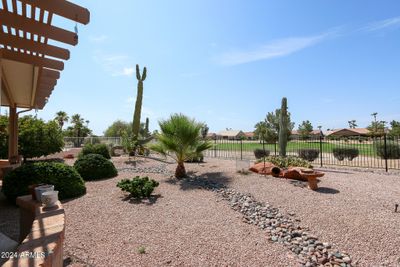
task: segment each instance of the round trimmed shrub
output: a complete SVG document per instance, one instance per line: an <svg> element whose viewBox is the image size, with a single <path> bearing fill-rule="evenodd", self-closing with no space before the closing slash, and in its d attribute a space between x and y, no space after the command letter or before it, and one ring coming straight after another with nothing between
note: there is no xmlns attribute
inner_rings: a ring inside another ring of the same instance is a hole
<svg viewBox="0 0 400 267"><path fill-rule="evenodd" d="M300 149L298 152L299 157L303 159L311 162L318 158L319 154L319 150L317 149Z"/></svg>
<svg viewBox="0 0 400 267"><path fill-rule="evenodd" d="M270 155L270 151L269 150L265 150L258 148L254 150L254 154L256 158L256 159L260 159L264 157L268 157Z"/></svg>
<svg viewBox="0 0 400 267"><path fill-rule="evenodd" d="M80 157L74 164L74 166L77 171L82 177L85 181L102 179L114 177L118 175L118 173L113 163L101 155L97 154L89 154Z"/></svg>
<svg viewBox="0 0 400 267"><path fill-rule="evenodd" d="M336 159L340 161L342 161L346 158L350 161L359 156L359 150L356 148L333 148L333 154Z"/></svg>
<svg viewBox="0 0 400 267"><path fill-rule="evenodd" d="M28 186L30 185L44 183L54 185L55 190L59 191L59 200L80 196L86 193L86 189L84 181L77 171L72 167L62 163L50 162L37 162L33 163L27 163L13 170L4 177L2 191L9 201L15 203L16 197L29 194Z"/></svg>
<svg viewBox="0 0 400 267"><path fill-rule="evenodd" d="M386 144L386 158L389 159L400 159L400 144L395 142L391 141L388 140ZM383 159L385 159L385 146L384 142L375 142L375 146L376 152L379 157Z"/></svg>
<svg viewBox="0 0 400 267"><path fill-rule="evenodd" d="M93 144L89 144L85 145L79 155L79 157L81 157L90 154L97 154L101 155L105 158L107 159L111 159L111 157L109 149L107 145L105 144L97 144L91 145Z"/></svg>

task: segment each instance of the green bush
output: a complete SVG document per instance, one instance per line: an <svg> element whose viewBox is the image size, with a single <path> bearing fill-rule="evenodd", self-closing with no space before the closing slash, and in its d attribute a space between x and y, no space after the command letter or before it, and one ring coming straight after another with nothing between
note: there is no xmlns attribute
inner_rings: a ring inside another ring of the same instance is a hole
<svg viewBox="0 0 400 267"><path fill-rule="evenodd" d="M281 168L296 167L313 168L313 166L307 161L303 159L293 156L282 157L278 156L270 156L265 158L266 161L272 163L277 166ZM262 163L263 159L262 159L261 159L257 161Z"/></svg>
<svg viewBox="0 0 400 267"><path fill-rule="evenodd" d="M112 162L108 160L101 155L97 154L89 154L80 157L74 164L75 168L85 181L93 180L97 180L101 179L114 177L118 175L118 173L115 167Z"/></svg>
<svg viewBox="0 0 400 267"><path fill-rule="evenodd" d="M264 157L268 157L270 155L270 151L268 150L260 149L258 148L254 150L254 154L256 158L256 159L260 159Z"/></svg>
<svg viewBox="0 0 400 267"><path fill-rule="evenodd" d="M78 157L80 158L81 157L90 154L97 154L101 155L105 158L107 159L111 159L111 157L109 149L107 145L105 144L86 144L83 148Z"/></svg>
<svg viewBox="0 0 400 267"><path fill-rule="evenodd" d="M16 197L29 194L28 185L45 183L54 185L55 189L59 191L59 199L63 199L75 197L85 194L86 190L84 181L77 171L72 167L62 163L48 162L37 162L33 163L27 163L13 170L4 177L2 190L4 194L11 202L15 202Z"/></svg>
<svg viewBox="0 0 400 267"><path fill-rule="evenodd" d="M192 163L199 163L204 162L204 156L201 152L199 155L195 156L194 156L191 158L186 160L185 162Z"/></svg>
<svg viewBox="0 0 400 267"><path fill-rule="evenodd" d="M317 149L300 149L298 152L299 157L303 159L311 162L318 158L319 154L319 150Z"/></svg>
<svg viewBox="0 0 400 267"><path fill-rule="evenodd" d="M386 158L389 159L400 159L400 144L392 141L387 141L386 146ZM385 146L384 142L375 142L375 146L376 152L379 157L383 159L385 159Z"/></svg>
<svg viewBox="0 0 400 267"><path fill-rule="evenodd" d="M340 161L342 161L346 158L350 161L359 156L359 150L356 148L334 148L333 150L333 154L336 159Z"/></svg>
<svg viewBox="0 0 400 267"><path fill-rule="evenodd" d="M128 179L124 179L117 183L117 187L121 188L121 190L125 191L129 193L130 193L130 197L137 198L142 198L149 197L153 191L155 187L156 187L160 184L158 182L154 180L150 180L149 177L142 177L136 176L131 180Z"/></svg>

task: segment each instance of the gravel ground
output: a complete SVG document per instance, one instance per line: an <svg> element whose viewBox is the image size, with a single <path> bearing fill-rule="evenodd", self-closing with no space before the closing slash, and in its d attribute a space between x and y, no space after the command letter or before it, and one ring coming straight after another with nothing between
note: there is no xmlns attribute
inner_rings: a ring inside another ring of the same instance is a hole
<svg viewBox="0 0 400 267"><path fill-rule="evenodd" d="M184 182L178 183L169 177L174 169L174 165L153 160L137 159L136 164L126 163L124 158L114 159L117 168L122 170L119 176L112 179L86 183L88 193L84 196L64 203L67 217L67 228L65 246L66 262L72 261L70 265L119 266L296 266L297 262L292 253L285 247L279 244L269 242L265 232L257 227L243 222L241 214L235 211L215 193ZM400 180L399 176L343 170L333 170L323 169L326 173L319 184L320 189L316 192L294 185L288 180L262 176L255 174L244 175L236 173L236 161L207 159L205 164L186 164L188 172L193 176L198 176L218 182L243 193L250 193L257 201L267 203L278 208L281 212L294 213L302 226L307 228L323 242L329 242L336 248L351 255L354 263L360 266L400 266L400 213L394 213L394 204L400 202ZM139 172L147 172L150 177L159 181L160 185L154 192L155 196L149 201L140 203L124 200L124 195L115 185L120 179L145 174ZM138 249L141 245L146 249L146 254L139 254Z"/></svg>

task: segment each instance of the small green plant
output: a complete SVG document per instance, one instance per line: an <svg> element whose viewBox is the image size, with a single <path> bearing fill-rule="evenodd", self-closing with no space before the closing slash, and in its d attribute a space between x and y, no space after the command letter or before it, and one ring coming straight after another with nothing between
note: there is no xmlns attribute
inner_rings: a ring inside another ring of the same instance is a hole
<svg viewBox="0 0 400 267"><path fill-rule="evenodd" d="M109 148L106 144L86 144L83 148L78 157L79 158L86 155L91 154L97 154L101 155L105 158L107 159L111 159Z"/></svg>
<svg viewBox="0 0 400 267"><path fill-rule="evenodd" d="M395 142L391 141L388 140L386 143L386 153L385 150L385 146L384 142L375 142L375 146L376 152L379 157L383 159L385 159L385 154L387 159L400 159L400 144Z"/></svg>
<svg viewBox="0 0 400 267"><path fill-rule="evenodd" d="M319 150L317 149L300 149L298 152L299 157L303 159L311 162L318 158L319 154Z"/></svg>
<svg viewBox="0 0 400 267"><path fill-rule="evenodd" d="M101 179L114 177L118 175L118 173L115 167L112 162L108 160L101 155L97 154L89 154L80 157L74 164L75 168L85 181L93 180L97 180Z"/></svg>
<svg viewBox="0 0 400 267"><path fill-rule="evenodd" d="M138 251L139 254L145 254L146 252L146 248L143 246L139 246Z"/></svg>
<svg viewBox="0 0 400 267"><path fill-rule="evenodd" d="M265 158L265 162L270 162L278 167L282 168L295 167L313 168L313 166L307 161L298 157L292 156L283 157L277 156L270 156ZM256 162L261 162L264 160L262 159L261 159Z"/></svg>
<svg viewBox="0 0 400 267"><path fill-rule="evenodd" d="M130 193L130 197L139 199L142 198L148 198L154 190L159 184L158 182L152 179L150 181L149 177L141 177L137 176L132 179L133 180L125 179L122 180L117 183L117 187L121 188L121 190Z"/></svg>
<svg viewBox="0 0 400 267"><path fill-rule="evenodd" d="M256 158L256 159L260 159L264 157L268 157L270 155L270 151L268 150L260 149L258 148L254 150L254 154Z"/></svg>
<svg viewBox="0 0 400 267"><path fill-rule="evenodd" d="M334 156L337 160L342 161L346 158L350 161L351 161L359 155L359 150L356 148L335 148L332 150Z"/></svg>
<svg viewBox="0 0 400 267"><path fill-rule="evenodd" d="M186 160L185 161L185 162L190 163L199 163L204 162L204 157L203 153L198 154L200 155L194 156L193 157Z"/></svg>

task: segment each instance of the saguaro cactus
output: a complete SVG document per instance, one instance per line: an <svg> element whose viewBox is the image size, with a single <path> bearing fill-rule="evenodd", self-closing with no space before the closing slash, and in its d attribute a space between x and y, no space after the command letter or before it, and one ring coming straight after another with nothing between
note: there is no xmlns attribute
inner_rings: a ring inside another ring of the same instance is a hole
<svg viewBox="0 0 400 267"><path fill-rule="evenodd" d="M149 134L149 119L147 116L145 124L145 132L146 138Z"/></svg>
<svg viewBox="0 0 400 267"><path fill-rule="evenodd" d="M137 96L135 106L134 116L133 119L132 132L134 140L137 140L139 136L140 122L142 104L143 94L143 82L146 78L147 69L144 67L142 75L141 76L139 66L137 63L136 68L136 76L138 81L137 90Z"/></svg>
<svg viewBox="0 0 400 267"><path fill-rule="evenodd" d="M288 132L288 118L287 103L287 99L285 96L283 99L282 97L282 101L279 119L279 146L280 150L279 151L279 155L282 157L286 157L286 151L288 135L287 130Z"/></svg>

